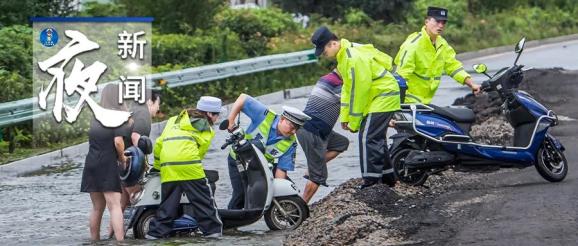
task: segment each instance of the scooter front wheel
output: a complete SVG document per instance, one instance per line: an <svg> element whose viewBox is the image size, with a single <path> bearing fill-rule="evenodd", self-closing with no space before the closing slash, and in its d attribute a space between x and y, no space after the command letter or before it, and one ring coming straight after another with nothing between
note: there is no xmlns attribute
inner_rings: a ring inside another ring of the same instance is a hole
<svg viewBox="0 0 578 246"><path fill-rule="evenodd" d="M545 179L551 182L559 182L563 180L566 176L568 171L568 164L566 159L564 153L554 146L548 141L545 141L544 143L538 151L535 166L540 175Z"/></svg>
<svg viewBox="0 0 578 246"><path fill-rule="evenodd" d="M265 213L264 218L267 225L271 230L291 230L296 228L301 225L301 223L309 217L309 209L307 205L300 196L289 196L287 197L275 198L269 209Z"/></svg>
<svg viewBox="0 0 578 246"><path fill-rule="evenodd" d="M405 163L405 159L408 155L413 149L405 148L398 148L392 152L393 154L391 159L394 170L394 173L397 179L404 183L414 186L419 186L423 185L426 181L428 177L427 171L415 169L410 169L406 167Z"/></svg>
<svg viewBox="0 0 578 246"><path fill-rule="evenodd" d="M138 239L144 239L149 230L149 227L151 222L155 217L156 213L156 209L149 209L143 212L143 213L135 224L133 228L133 233L135 238Z"/></svg>

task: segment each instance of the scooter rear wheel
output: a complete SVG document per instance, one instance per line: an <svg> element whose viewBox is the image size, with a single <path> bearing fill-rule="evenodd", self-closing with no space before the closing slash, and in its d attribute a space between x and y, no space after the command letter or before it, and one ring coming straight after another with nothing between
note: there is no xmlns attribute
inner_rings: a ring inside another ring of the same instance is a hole
<svg viewBox="0 0 578 246"><path fill-rule="evenodd" d="M539 174L545 179L551 182L558 182L562 181L566 177L568 170L568 164L566 159L564 153L551 144L546 140L538 151L535 166Z"/></svg>
<svg viewBox="0 0 578 246"><path fill-rule="evenodd" d="M309 209L307 205L300 196L287 196L287 197L275 198L279 206L277 206L274 202L267 211L265 211L264 219L268 227L272 230L291 230L297 228L305 220L309 217Z"/></svg>
<svg viewBox="0 0 578 246"><path fill-rule="evenodd" d="M424 170L410 169L406 168L404 160L413 149L406 148L400 147L402 148L397 148L393 152L391 160L394 169L394 173L397 179L404 183L414 186L420 186L424 184L428 178L428 174Z"/></svg>

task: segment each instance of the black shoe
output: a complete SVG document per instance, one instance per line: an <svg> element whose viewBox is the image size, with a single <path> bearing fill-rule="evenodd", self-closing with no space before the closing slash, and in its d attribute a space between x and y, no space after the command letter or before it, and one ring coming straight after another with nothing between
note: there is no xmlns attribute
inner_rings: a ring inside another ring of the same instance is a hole
<svg viewBox="0 0 578 246"><path fill-rule="evenodd" d="M382 183L385 184L391 188L394 188L398 182L394 180L394 181L384 179L383 178Z"/></svg>
<svg viewBox="0 0 578 246"><path fill-rule="evenodd" d="M361 191L362 190L366 188L370 187L376 184L378 184L378 181L376 180L364 180L364 183L358 187Z"/></svg>
<svg viewBox="0 0 578 246"><path fill-rule="evenodd" d="M382 183L387 185L392 188L396 186L397 182L396 178L388 175L383 175L381 179Z"/></svg>

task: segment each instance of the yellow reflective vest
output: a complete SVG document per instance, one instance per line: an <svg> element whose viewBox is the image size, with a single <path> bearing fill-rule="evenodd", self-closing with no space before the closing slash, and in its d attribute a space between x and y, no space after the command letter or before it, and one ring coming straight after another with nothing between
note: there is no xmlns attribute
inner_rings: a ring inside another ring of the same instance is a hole
<svg viewBox="0 0 578 246"><path fill-rule="evenodd" d="M466 78L471 76L464 70L462 63L455 58L456 53L443 37L437 36L435 47L426 31L424 26L421 31L411 34L400 47L399 51L395 58L396 67L394 71L407 81L408 89L406 93L406 102L411 103L422 103L426 104L430 103L440 83L442 74L447 74L459 83L464 84Z"/></svg>
<svg viewBox="0 0 578 246"><path fill-rule="evenodd" d="M343 80L341 99L340 122L348 122L348 127L354 131L359 130L363 118L369 113L386 112L396 111L400 109L400 104L399 87L397 81L390 72L392 68L392 58L388 55L375 48L370 44L354 44L345 39L340 39L341 47L337 54L336 58L338 63L337 68Z"/></svg>
<svg viewBox="0 0 578 246"><path fill-rule="evenodd" d="M268 110L267 114L265 118L253 131L249 133L245 133L245 139L251 140L254 139L258 140L262 143L265 148L264 156L267 160L269 164L277 164L280 157L288 151L292 145L294 145L296 141L295 134L287 138L270 145L266 145L272 125L275 119L276 115L272 110ZM236 159L236 154L231 150L230 154L233 159Z"/></svg>
<svg viewBox="0 0 578 246"><path fill-rule="evenodd" d="M159 172L161 168L160 161L160 155L162 147L162 139L160 136L156 141L153 149L154 161L153 165L154 169L159 170ZM166 132L170 131L175 123L175 120L179 117L175 116L168 119L166 124L161 135L162 136L166 134L165 132Z"/></svg>
<svg viewBox="0 0 578 246"><path fill-rule="evenodd" d="M208 121L203 118L196 118L190 119L186 110L184 110L177 116L173 117L169 120L162 133L156 141L154 154L160 167L161 177L161 183L176 181L197 180L205 177L204 169L201 162L209 148L211 141L215 134Z"/></svg>

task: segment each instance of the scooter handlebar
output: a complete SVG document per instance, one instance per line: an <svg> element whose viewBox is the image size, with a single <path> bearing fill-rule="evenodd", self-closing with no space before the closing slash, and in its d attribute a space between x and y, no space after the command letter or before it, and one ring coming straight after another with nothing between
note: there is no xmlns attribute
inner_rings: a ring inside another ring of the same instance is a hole
<svg viewBox="0 0 578 246"><path fill-rule="evenodd" d="M233 141L229 139L227 139L225 143L221 146L221 150L225 150L223 149L227 148L228 145L232 144Z"/></svg>
<svg viewBox="0 0 578 246"><path fill-rule="evenodd" d="M485 80L487 81L483 81L481 85L481 91L487 92L491 90L491 88L489 80Z"/></svg>

